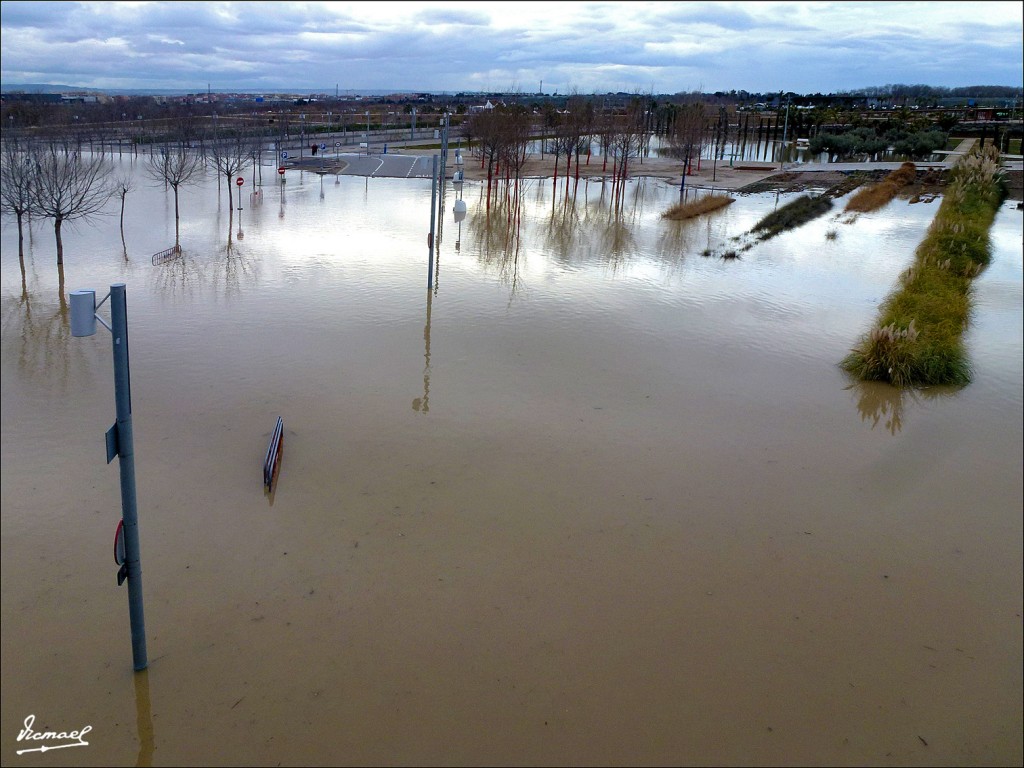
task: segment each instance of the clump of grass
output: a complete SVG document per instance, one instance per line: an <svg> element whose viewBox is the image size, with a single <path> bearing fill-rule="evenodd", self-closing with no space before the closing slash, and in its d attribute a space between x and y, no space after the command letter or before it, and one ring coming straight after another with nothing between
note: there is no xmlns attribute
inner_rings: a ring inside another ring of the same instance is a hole
<svg viewBox="0 0 1024 768"><path fill-rule="evenodd" d="M671 220L683 220L695 217L722 208L734 202L734 198L719 194L711 194L692 201L676 203L661 216Z"/></svg>
<svg viewBox="0 0 1024 768"><path fill-rule="evenodd" d="M832 241L836 240L838 236L838 230L833 228L826 231L825 236L827 240Z"/></svg>
<svg viewBox="0 0 1024 768"><path fill-rule="evenodd" d="M801 196L765 216L750 231L761 233L758 238L763 241L775 236L784 231L798 227L828 212L833 207L833 201L825 196Z"/></svg>
<svg viewBox="0 0 1024 768"><path fill-rule="evenodd" d="M731 249L724 252L721 257L724 260L732 260L739 259L739 254L734 250Z"/></svg>
<svg viewBox="0 0 1024 768"><path fill-rule="evenodd" d="M916 181L916 167L913 163L907 162L902 164L900 168L891 172L879 183L865 187L855 194L847 203L845 210L849 211L866 212L876 210L889 203L899 192L903 188Z"/></svg>
<svg viewBox="0 0 1024 768"><path fill-rule="evenodd" d="M951 183L933 222L916 252L915 264L901 277L899 288L884 301L878 326L870 331L842 362L841 366L863 380L883 380L899 386L947 384L961 386L970 382L971 372L961 339L970 315L970 281L992 259L988 233L1005 193L998 165L998 153L992 146L966 155L951 173Z"/></svg>

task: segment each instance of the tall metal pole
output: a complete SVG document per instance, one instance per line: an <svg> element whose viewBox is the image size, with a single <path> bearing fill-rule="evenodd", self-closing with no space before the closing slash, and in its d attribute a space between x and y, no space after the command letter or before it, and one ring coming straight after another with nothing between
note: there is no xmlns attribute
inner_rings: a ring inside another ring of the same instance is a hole
<svg viewBox="0 0 1024 768"><path fill-rule="evenodd" d="M437 202L438 154L432 155L432 183L431 206L430 227L428 245L428 289L432 288L433 284L433 273L435 238L435 229Z"/></svg>
<svg viewBox="0 0 1024 768"><path fill-rule="evenodd" d="M445 178L446 163L448 150L448 140L449 114L446 112L444 116L444 121L442 133L441 160L441 179Z"/></svg>
<svg viewBox="0 0 1024 768"><path fill-rule="evenodd" d="M125 283L111 284L111 325L116 409L116 443L119 462L124 538L125 562L127 573L131 634L134 669L139 672L148 666L143 605L142 574L138 525L131 403L127 312Z"/></svg>
<svg viewBox="0 0 1024 768"><path fill-rule="evenodd" d="M790 102L787 97L786 111L785 114L784 129L782 145L782 153L780 159L780 168L784 167L784 163L786 146L788 127L788 114Z"/></svg>
<svg viewBox="0 0 1024 768"><path fill-rule="evenodd" d="M448 140L449 114L445 112L444 117L442 134L440 177L439 183L441 189L440 196L443 197L445 188L446 178L446 162L448 150ZM443 217L443 206L437 213L439 220L438 225L441 229L440 217Z"/></svg>

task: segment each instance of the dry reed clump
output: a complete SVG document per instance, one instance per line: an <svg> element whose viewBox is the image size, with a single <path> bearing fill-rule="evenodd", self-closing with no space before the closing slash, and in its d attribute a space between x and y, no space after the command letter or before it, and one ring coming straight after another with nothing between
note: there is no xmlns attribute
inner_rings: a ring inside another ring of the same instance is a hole
<svg viewBox="0 0 1024 768"><path fill-rule="evenodd" d="M689 202L678 203L662 214L662 217L672 220L683 220L695 217L721 208L734 202L734 198L725 195L711 194Z"/></svg>
<svg viewBox="0 0 1024 768"><path fill-rule="evenodd" d="M971 313L971 280L991 259L988 233L1005 193L994 147L966 155L953 170L949 187L934 221L917 250L915 264L901 277L899 289L882 304L880 322L843 361L842 366L861 379L888 381L897 386L940 384L963 385L970 381L971 372L961 339Z"/></svg>
<svg viewBox="0 0 1024 768"><path fill-rule="evenodd" d="M883 180L878 183L864 188L857 193L846 203L845 211L867 212L879 209L894 199L901 189L913 183L916 179L916 167L913 163L907 162L902 164L900 168L889 173Z"/></svg>

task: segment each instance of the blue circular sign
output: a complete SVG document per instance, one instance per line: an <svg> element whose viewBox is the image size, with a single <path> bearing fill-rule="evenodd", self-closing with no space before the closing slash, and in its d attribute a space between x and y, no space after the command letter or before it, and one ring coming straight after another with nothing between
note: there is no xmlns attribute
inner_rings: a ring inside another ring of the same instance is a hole
<svg viewBox="0 0 1024 768"><path fill-rule="evenodd" d="M287 159L288 157L288 153L286 152L281 152L281 158L283 159Z"/></svg>
<svg viewBox="0 0 1024 768"><path fill-rule="evenodd" d="M325 143L321 143L319 146L320 150L324 150L326 149L326 145Z"/></svg>

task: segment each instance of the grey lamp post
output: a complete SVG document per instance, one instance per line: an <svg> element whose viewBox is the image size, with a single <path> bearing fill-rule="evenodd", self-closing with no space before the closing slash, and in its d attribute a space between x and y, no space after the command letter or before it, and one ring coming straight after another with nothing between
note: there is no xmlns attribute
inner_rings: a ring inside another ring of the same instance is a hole
<svg viewBox="0 0 1024 768"><path fill-rule="evenodd" d="M786 110L785 114L784 129L781 154L780 169L785 167L785 154L788 129L788 116L790 101L787 96Z"/></svg>
<svg viewBox="0 0 1024 768"><path fill-rule="evenodd" d="M118 575L118 585L127 578L133 661L135 671L144 670L148 665L146 646L136 494L131 406L126 287L123 283L111 284L109 295L96 305L95 290L78 290L70 294L71 334L76 337L95 335L97 321L111 331L115 390L116 422L106 433L107 463L118 455L119 461L123 532L123 563ZM95 312L109 297L110 301L111 324L107 325Z"/></svg>
<svg viewBox="0 0 1024 768"><path fill-rule="evenodd" d="M438 154L432 155L432 175L431 208L430 227L428 237L428 278L427 285L428 289L432 288L433 284L435 237L435 226L437 218Z"/></svg>

